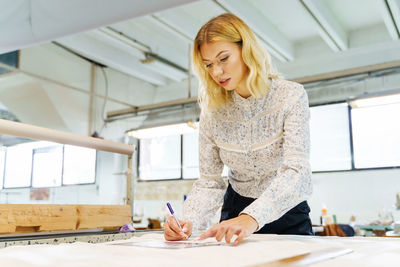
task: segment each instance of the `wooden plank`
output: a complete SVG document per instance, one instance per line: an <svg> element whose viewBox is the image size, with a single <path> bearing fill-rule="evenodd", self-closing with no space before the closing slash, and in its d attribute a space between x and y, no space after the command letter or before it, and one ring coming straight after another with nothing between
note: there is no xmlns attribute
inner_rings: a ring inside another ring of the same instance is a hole
<svg viewBox="0 0 400 267"><path fill-rule="evenodd" d="M14 221L12 224L17 228L16 232L23 227L35 227L37 231L62 230L71 230L75 229L78 220L78 216L73 216L51 217L47 217L33 216L29 217L23 216L17 216L13 217ZM22 232L26 232L25 230Z"/></svg>
<svg viewBox="0 0 400 267"><path fill-rule="evenodd" d="M101 215L89 216L80 216L79 219L76 230L77 229L85 229L98 228L115 229L122 226L126 223L130 223L131 221L131 216L117 216L113 215L99 214Z"/></svg>
<svg viewBox="0 0 400 267"><path fill-rule="evenodd" d="M131 208L127 205L72 205L38 204L0 204L0 233L20 233L46 231L63 230L88 229L95 228L116 229L126 223L131 223Z"/></svg>
<svg viewBox="0 0 400 267"><path fill-rule="evenodd" d="M78 220L78 216L74 216L68 217L69 216L64 216L62 217L55 217L47 218L42 220L39 228L38 231L46 231L65 230L75 230L77 225Z"/></svg>
<svg viewBox="0 0 400 267"><path fill-rule="evenodd" d="M131 209L129 205L77 205L77 212L79 215L79 217L76 229L86 229L97 228L112 229L116 229L122 226L126 223L130 223L132 214Z"/></svg>
<svg viewBox="0 0 400 267"><path fill-rule="evenodd" d="M0 217L2 213L15 215L30 216L67 216L76 215L76 208L72 205L66 205L44 204L0 204Z"/></svg>
<svg viewBox="0 0 400 267"><path fill-rule="evenodd" d="M95 215L104 214L112 215L127 216L131 216L131 209L129 205L76 205L77 211L79 215L91 216Z"/></svg>
<svg viewBox="0 0 400 267"><path fill-rule="evenodd" d="M0 233L4 234L5 233L10 233L15 232L16 228L16 227L13 221L8 217L0 215Z"/></svg>

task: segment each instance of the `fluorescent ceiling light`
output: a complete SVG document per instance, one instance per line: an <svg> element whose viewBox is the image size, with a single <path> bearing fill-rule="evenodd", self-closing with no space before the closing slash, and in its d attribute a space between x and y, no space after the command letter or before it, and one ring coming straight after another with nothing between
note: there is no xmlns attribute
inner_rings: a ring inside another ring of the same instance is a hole
<svg viewBox="0 0 400 267"><path fill-rule="evenodd" d="M374 97L361 99L357 99L357 100L350 102L351 107L355 108L359 108L371 106L385 105L390 104L400 103L400 94L393 94L395 95L390 95Z"/></svg>
<svg viewBox="0 0 400 267"><path fill-rule="evenodd" d="M148 128L144 129L134 130L127 132L128 135L135 138L140 139L149 139L159 137L176 135L180 135L190 133L194 133L198 128L198 122L193 122L191 119L189 122L169 125L157 127Z"/></svg>

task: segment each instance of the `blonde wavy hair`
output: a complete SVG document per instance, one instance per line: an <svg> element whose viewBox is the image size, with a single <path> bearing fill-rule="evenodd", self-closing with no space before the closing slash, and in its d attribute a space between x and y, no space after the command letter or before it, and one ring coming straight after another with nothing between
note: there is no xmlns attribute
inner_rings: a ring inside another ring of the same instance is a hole
<svg viewBox="0 0 400 267"><path fill-rule="evenodd" d="M270 89L271 84L270 79L276 79L280 78L272 66L269 53L264 49L258 41L254 33L246 23L238 17L229 13L225 13L210 20L201 27L194 41L192 57L193 57L193 68L200 81L199 92L199 100L200 106L215 109L222 107L229 101L230 96L230 92L226 90L212 79L203 62L200 51L200 48L202 44L220 41L226 41L235 43L241 46L242 56L243 60L249 71L246 83L251 95L257 98L264 96Z"/></svg>

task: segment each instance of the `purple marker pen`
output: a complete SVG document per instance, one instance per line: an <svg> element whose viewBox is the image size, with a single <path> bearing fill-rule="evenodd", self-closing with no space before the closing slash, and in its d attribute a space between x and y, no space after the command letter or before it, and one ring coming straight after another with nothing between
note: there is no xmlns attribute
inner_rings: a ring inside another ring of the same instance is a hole
<svg viewBox="0 0 400 267"><path fill-rule="evenodd" d="M177 225L178 225L181 230L182 230L182 228L174 213L175 213L173 209L172 208L172 207L168 201L167 204L166 204L169 210Z"/></svg>

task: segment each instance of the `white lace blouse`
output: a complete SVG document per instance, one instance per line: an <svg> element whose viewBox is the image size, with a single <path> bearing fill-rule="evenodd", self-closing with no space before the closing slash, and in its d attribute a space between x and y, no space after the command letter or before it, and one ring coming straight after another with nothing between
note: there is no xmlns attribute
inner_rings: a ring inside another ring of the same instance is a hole
<svg viewBox="0 0 400 267"><path fill-rule="evenodd" d="M208 221L222 205L223 197L227 187L221 176L224 164L229 168L228 179L233 189L243 197L258 198L241 212L249 215L256 220L260 228L266 224L276 220L292 208L309 197L312 193L311 172L309 161L309 110L307 94L302 85L297 83L284 80L273 80L271 89L265 97L259 98L250 97L246 99L233 92L229 105L216 111L203 110L200 117L199 150L199 156L200 178L194 183L193 187L184 204L183 210L184 218L193 222L194 230L201 230L208 227Z"/></svg>

